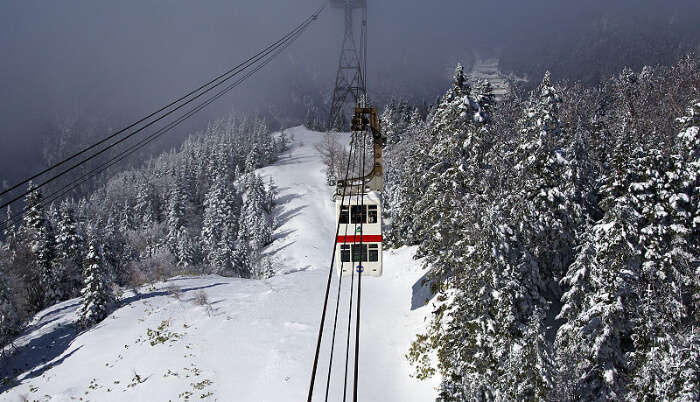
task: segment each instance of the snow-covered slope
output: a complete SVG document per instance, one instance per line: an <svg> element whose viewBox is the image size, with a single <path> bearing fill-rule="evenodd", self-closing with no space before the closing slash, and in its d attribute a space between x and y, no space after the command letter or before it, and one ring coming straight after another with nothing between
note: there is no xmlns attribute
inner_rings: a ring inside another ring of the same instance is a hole
<svg viewBox="0 0 700 402"><path fill-rule="evenodd" d="M61 303L38 314L27 333L16 342L17 352L0 367L0 378L15 373L17 382L0 383L0 400L26 400L159 401L197 399L228 401L300 401L306 398L334 233L334 207L321 171L322 164L312 145L321 140L321 134L294 127L287 132L295 136L295 145L289 154L272 166L260 169L259 174L274 177L280 191L276 213L281 224L268 251L275 262L278 275L266 281L235 279L216 276L177 278L125 294L125 304L96 327L84 333L76 333L73 326L78 299ZM410 377L411 369L404 357L414 336L423 326L429 307L422 307L426 292L418 284L423 273L412 258L414 249L385 252L384 276L380 278L363 278L359 397L360 401L428 401L434 399L437 378L423 383ZM348 306L348 281L344 279L329 400L340 400L342 393ZM323 401L329 356L330 327L334 316L330 309L314 399ZM330 306L335 306L338 277L334 277ZM352 361L349 369L348 396L352 387Z"/></svg>

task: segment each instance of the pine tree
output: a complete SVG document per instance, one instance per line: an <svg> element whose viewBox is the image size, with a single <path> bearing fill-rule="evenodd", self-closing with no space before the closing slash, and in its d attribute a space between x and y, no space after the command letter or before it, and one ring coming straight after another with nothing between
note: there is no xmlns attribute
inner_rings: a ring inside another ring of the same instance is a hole
<svg viewBox="0 0 700 402"><path fill-rule="evenodd" d="M134 210L136 218L139 220L141 229L148 229L152 224L156 222L156 216L154 208L154 204L153 195L149 183L142 183L138 185Z"/></svg>
<svg viewBox="0 0 700 402"><path fill-rule="evenodd" d="M97 240L93 233L90 237L88 251L84 263L83 278L84 286L81 292L81 304L78 310L78 316L80 324L86 329L92 326L106 318L115 301L110 284L108 281L105 271L104 263L101 257Z"/></svg>
<svg viewBox="0 0 700 402"><path fill-rule="evenodd" d="M253 271L252 277L258 279L266 279L270 278L274 275L274 271L273 267L272 262L269 256L265 256L260 258L259 258L257 262Z"/></svg>
<svg viewBox="0 0 700 402"><path fill-rule="evenodd" d="M401 172L387 166L387 200L391 217L390 221L391 233L396 233L392 237L393 244L400 245L404 244L411 245L418 244L422 238L420 234L424 229L424 223L422 219L416 219L417 216L422 216L422 212L418 207L418 200L424 196L424 189L427 185L427 178L415 172L425 172L436 163L436 156L431 153L431 145L432 137L422 131L414 140L405 151L406 155L405 163L401 168ZM391 156L394 148L390 148L387 152L387 157ZM391 179L392 174L396 179Z"/></svg>
<svg viewBox="0 0 700 402"><path fill-rule="evenodd" d="M507 395L507 400L536 400L540 401L547 400L555 386L555 368L550 349L550 343L545 339L543 322L545 317L537 306L530 317L529 321L520 335L510 346L509 356L502 369L506 372L501 376L501 382L505 385L503 394Z"/></svg>
<svg viewBox="0 0 700 402"><path fill-rule="evenodd" d="M82 267L84 239L78 232L77 224L74 212L68 201L66 201L60 204L59 213L59 218L56 237L56 245L57 263L62 265L64 274L61 280L64 294L68 297L75 297L79 291L82 281Z"/></svg>
<svg viewBox="0 0 700 402"><path fill-rule="evenodd" d="M685 340L674 339L672 335L679 332L687 334L699 322L692 312L697 309L690 300L698 298L700 261L698 254L698 231L693 228L693 193L697 188L697 169L692 166L693 154L698 155L700 148L697 139L698 126L692 127L693 106L686 117L678 120L692 124L684 126L672 155L666 158L660 150L650 150L637 164L642 167L632 184L642 223L640 231L640 242L643 248L640 281L637 292L644 295L643 301L635 310L633 343L635 350L630 356L635 371L632 394L636 400L650 400L668 398L669 389L668 370L659 370L659 361L667 360L670 365L681 368L682 364L672 344L683 344Z"/></svg>
<svg viewBox="0 0 700 402"><path fill-rule="evenodd" d="M189 234L185 228L181 228L179 233L178 233L176 254L178 258L177 265L183 267L187 267L194 264L196 260L196 255L192 241Z"/></svg>
<svg viewBox="0 0 700 402"><path fill-rule="evenodd" d="M166 220L167 233L166 238L166 243L171 252L179 262L181 256L177 253L181 238L181 234L186 225L185 216L185 206L186 200L178 180L176 180L169 195L168 204L168 208Z"/></svg>
<svg viewBox="0 0 700 402"><path fill-rule="evenodd" d="M264 208L267 213L270 214L272 213L272 210L275 204L275 200L277 195L277 186L275 185L274 178L270 175L267 187L265 190L265 203Z"/></svg>
<svg viewBox="0 0 700 402"><path fill-rule="evenodd" d="M520 222L519 231L528 254L533 259L529 264L533 269L532 275L538 278L537 287L550 300L558 300L562 295L556 284L564 275L573 257L576 240L576 228L581 219L581 206L576 203L575 195L572 187L567 185L575 175L571 164L563 146L563 125L559 118L559 111L562 100L551 83L549 73L546 73L541 84L532 94L519 123L521 130L520 144L515 153L516 186L519 190L519 197L513 202Z"/></svg>
<svg viewBox="0 0 700 402"><path fill-rule="evenodd" d="M537 307L531 298L540 299L531 293L536 286L523 245L523 240L514 229L518 221L512 215L513 201L498 194L490 187L492 138L488 128L489 120L478 103L471 95L458 66L453 86L433 114L430 129L435 142L429 154L440 156L425 167L425 172L415 185L423 191L412 209L418 222L419 256L425 256L433 272L434 288L440 292L438 307L433 317L433 324L428 333L414 344L414 351L425 350L420 344L428 340L438 351L439 366L443 379L440 396L444 401L531 399L547 395L553 387L554 368ZM423 360L420 352L413 356L415 363Z"/></svg>
<svg viewBox="0 0 700 402"><path fill-rule="evenodd" d="M133 218L132 213L133 215L133 210L129 207L128 201L125 201L121 209L120 214L119 226L121 233L125 233L130 230L134 229Z"/></svg>
<svg viewBox="0 0 700 402"><path fill-rule="evenodd" d="M423 129L424 122L419 110L416 106L411 114L408 127L407 128L407 136L412 138L415 134Z"/></svg>
<svg viewBox="0 0 700 402"><path fill-rule="evenodd" d="M401 133L399 133L396 126L395 117L395 112L393 103L389 103L384 109L380 117L380 124L384 135L387 139L387 143L389 145L398 143L401 139Z"/></svg>
<svg viewBox="0 0 700 402"><path fill-rule="evenodd" d="M246 158L245 165L245 173L251 173L256 169L262 166L261 163L263 158L261 152L259 145L256 143L254 143L251 148Z"/></svg>
<svg viewBox="0 0 700 402"><path fill-rule="evenodd" d="M286 131L282 130L275 144L276 145L275 150L276 154L279 155L288 150L290 145L291 145L291 141L287 135ZM316 129L324 129L325 124L318 120L316 123Z"/></svg>
<svg viewBox="0 0 700 402"><path fill-rule="evenodd" d="M691 312L695 311L695 320L700 322L700 278L698 274L700 262L700 220L700 98L692 101L687 109L686 115L678 119L682 129L678 136L678 148L676 160L677 170L682 182L687 183L687 192L688 200L681 194L670 193L670 205L675 208L680 203L690 215L682 215L687 218L685 228L688 232L684 233L686 247L693 258L689 260L688 272L695 271L689 290L693 296Z"/></svg>
<svg viewBox="0 0 700 402"><path fill-rule="evenodd" d="M6 272L0 267L0 359L2 356L2 348L11 341L11 340L19 331L21 323L16 307L11 298L11 290L8 285L5 278Z"/></svg>
<svg viewBox="0 0 700 402"><path fill-rule="evenodd" d="M422 177L413 185L423 189L424 193L416 202L415 211L421 211L421 229L418 236L422 241L419 251L420 255L430 256L432 267L438 278L449 275L462 263L461 246L463 244L462 235L466 222L462 213L468 205L469 199L467 168L472 162L474 144L479 136L488 135L479 129L484 120L480 107L471 96L462 73L462 68L459 64L455 73L454 86L444 97L431 122L431 134L435 143L429 153L440 156L433 165L426 166Z"/></svg>
<svg viewBox="0 0 700 402"><path fill-rule="evenodd" d="M5 251L12 257L14 252L15 246L17 239L17 231L14 222L12 213L10 205L9 207L8 205L6 215L6 226L3 232L4 238L4 242L3 246Z"/></svg>
<svg viewBox="0 0 700 402"><path fill-rule="evenodd" d="M465 76L464 75L464 69L461 63L458 63L455 69L453 76L453 84L452 91L451 95L458 97L463 95L465 92L469 93L471 89L470 89ZM452 100L451 98L447 100Z"/></svg>
<svg viewBox="0 0 700 402"><path fill-rule="evenodd" d="M475 99L481 107L483 112L490 118L494 110L495 104L496 103L492 85L489 81L485 80L479 80L476 84L474 88L474 95Z"/></svg>
<svg viewBox="0 0 700 402"><path fill-rule="evenodd" d="M23 229L27 237L33 257L33 264L25 274L25 279L28 284L27 301L31 309L35 312L60 300L62 296L59 288L61 276L60 267L55 264L55 238L42 206L42 191L36 190L31 182L29 188L32 192L28 194L25 200L26 210L24 217Z"/></svg>
<svg viewBox="0 0 700 402"><path fill-rule="evenodd" d="M270 243L272 234L272 226L266 208L268 198L261 178L254 174L247 174L245 181L245 199L242 206L239 221L239 233L238 237L242 240L251 242L252 249L257 252Z"/></svg>
<svg viewBox="0 0 700 402"><path fill-rule="evenodd" d="M103 250L102 249L103 259L109 273L109 280L119 285L124 285L128 282L130 273L127 268L127 264L133 257L133 252L130 247L127 240L119 229L117 222L118 218L117 211L109 211L106 223L102 232Z"/></svg>
<svg viewBox="0 0 700 402"><path fill-rule="evenodd" d="M212 265L221 264L217 269L225 271L230 267L230 255L235 246L236 237L239 230L238 221L241 205L240 195L227 175L223 174L218 176L204 200L204 211L202 231L201 235L202 249L205 261Z"/></svg>
<svg viewBox="0 0 700 402"><path fill-rule="evenodd" d="M637 170L644 170L643 159L630 157L608 178L604 178L603 192L606 196L602 203L605 215L589 232L579 254L562 281L569 289L562 298L564 304L558 318L565 321L559 329L556 338L557 352L561 370L568 372L573 384L569 387L575 398L586 400L607 400L624 398L629 393L627 378L631 371L626 356L632 351L633 339L633 312L640 303L639 285L643 250L640 241L640 229L642 217L637 208L640 191L643 198L644 190L632 185L637 177Z"/></svg>
<svg viewBox="0 0 700 402"><path fill-rule="evenodd" d="M254 250L251 249L248 241L239 240L232 256L232 262L237 275L244 278L249 278L253 276L254 264L256 257Z"/></svg>

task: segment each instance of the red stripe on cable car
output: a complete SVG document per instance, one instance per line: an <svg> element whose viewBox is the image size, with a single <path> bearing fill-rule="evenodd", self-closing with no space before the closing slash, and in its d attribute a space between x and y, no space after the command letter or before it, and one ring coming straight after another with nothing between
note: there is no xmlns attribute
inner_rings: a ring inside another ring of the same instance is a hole
<svg viewBox="0 0 700 402"><path fill-rule="evenodd" d="M371 242L382 242L382 235L351 235L349 236L337 236L337 243L350 243Z"/></svg>

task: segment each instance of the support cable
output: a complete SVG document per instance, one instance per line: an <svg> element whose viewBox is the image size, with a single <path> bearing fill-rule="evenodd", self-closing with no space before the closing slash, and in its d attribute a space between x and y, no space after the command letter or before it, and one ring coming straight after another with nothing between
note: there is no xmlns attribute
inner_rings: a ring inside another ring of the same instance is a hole
<svg viewBox="0 0 700 402"><path fill-rule="evenodd" d="M345 361L344 381L343 394L343 402L345 402L347 397L347 385L349 361L349 350L351 335L352 315L352 311L354 295L354 274L355 270L354 265L351 269L351 275L350 296L348 314L348 323L346 340ZM356 157L358 158L358 162L361 161L356 151ZM359 141L355 140L358 142L357 148L359 149ZM355 262L351 258L351 263Z"/></svg>
<svg viewBox="0 0 700 402"><path fill-rule="evenodd" d="M326 315L328 301L336 253L336 249L337 245L334 242L327 282L325 292L321 318L317 339L314 361L312 369L311 377L308 395L307 402L311 402L312 400L319 357ZM349 169L351 161L352 147L352 141L351 144L351 152L349 153L345 177L345 181L347 181L349 174ZM343 186L343 190L341 198L341 206L344 202L347 187ZM340 222L338 219L338 221L334 238L336 240L340 230Z"/></svg>
<svg viewBox="0 0 700 402"><path fill-rule="evenodd" d="M325 401L328 402L329 388L331 377L333 359L338 318L340 300L341 296L343 273L343 268L344 262L342 258L342 248L341 250L340 273L338 284L338 288L334 319L331 345L326 387L325 394ZM351 208L348 204L348 223L345 227L343 244L347 244L347 238L348 228L351 222ZM352 154L353 144L353 140L351 137L350 152ZM352 256L351 249L349 253L351 255L350 262L352 272ZM344 204L342 199L341 201L341 211ZM351 294L352 292L352 282L351 284ZM356 159L350 159L354 162ZM354 169L350 168L348 169L351 171ZM348 198L352 199L352 195ZM352 305L352 298L351 303Z"/></svg>
<svg viewBox="0 0 700 402"><path fill-rule="evenodd" d="M355 349L354 372L354 387L353 402L357 402L358 398L359 358L360 336L360 318L361 296L361 284L363 268L358 269L357 303L355 334ZM365 174L366 132L363 132L362 174L363 178ZM360 253L362 257L363 230L363 218L360 221ZM364 187L361 196L361 210L364 210Z"/></svg>
<svg viewBox="0 0 700 402"><path fill-rule="evenodd" d="M92 177L104 171L150 143L179 125L184 121L238 86L265 66L280 53L284 50L297 38L301 35L308 24L302 30L297 32L278 48L261 63L241 77L200 104L196 106L170 123L118 154L104 164L93 169L74 181L59 189L40 202L38 205L46 205L63 196L87 181ZM0 228L7 227L24 214L31 206L25 206L24 210L1 222Z"/></svg>
<svg viewBox="0 0 700 402"><path fill-rule="evenodd" d="M4 195L56 168L99 146L164 111L179 103L203 89L204 91L161 116L102 149L96 153L64 170L60 173L4 203L0 205L1 209L17 201L32 192L37 190L101 154L156 123L234 77L269 54L274 52L290 40L293 40L310 25L327 6L327 1L311 16L290 32L252 57L194 90L154 112L90 146L24 180L1 192L0 196Z"/></svg>

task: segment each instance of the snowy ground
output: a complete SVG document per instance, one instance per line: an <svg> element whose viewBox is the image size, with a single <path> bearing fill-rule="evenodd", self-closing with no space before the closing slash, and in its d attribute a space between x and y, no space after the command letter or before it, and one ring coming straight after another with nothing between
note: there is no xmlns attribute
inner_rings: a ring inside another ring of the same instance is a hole
<svg viewBox="0 0 700 402"><path fill-rule="evenodd" d="M216 276L177 278L125 294L125 304L99 325L85 333L76 333L73 324L78 300L67 301L40 312L25 334L15 344L18 352L0 365L0 379L14 373L16 380L0 382L0 400L18 401L25 400L159 401L197 399L228 401L300 401L306 399L334 232L334 208L321 170L323 166L312 144L321 140L321 134L294 127L287 132L297 139L291 153L274 165L258 171L265 176L273 175L280 191L277 213L281 226L277 229L274 243L266 250L277 263L278 275L266 281L235 279ZM430 307L423 306L427 294L419 283L423 273L411 258L414 250L385 251L383 278L363 278L359 397L360 401L434 401L437 379L423 382L410 378L411 369L404 357L415 334L423 328ZM345 277L329 400L340 400L342 393L348 306L347 301L349 280ZM329 329L326 333L314 400L323 400L329 357L330 326L334 316L331 308L327 321ZM338 277L334 277L330 306L334 306ZM351 377L347 387L352 391Z"/></svg>

